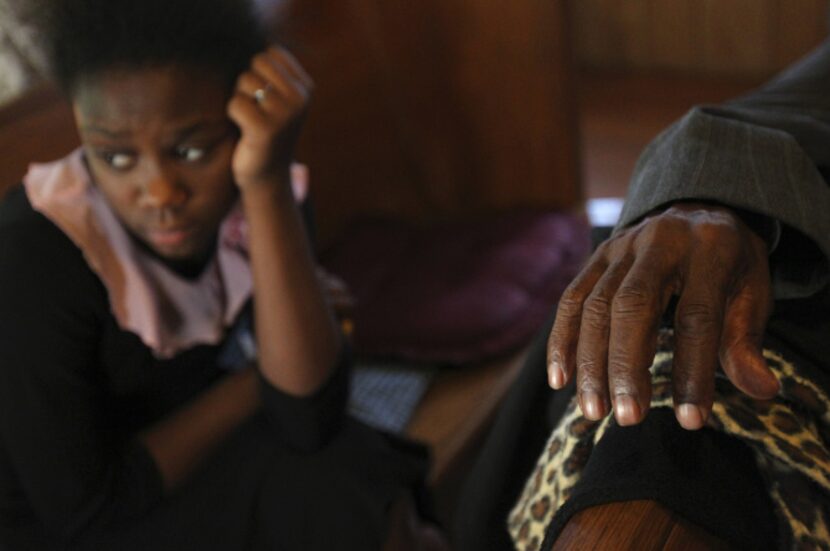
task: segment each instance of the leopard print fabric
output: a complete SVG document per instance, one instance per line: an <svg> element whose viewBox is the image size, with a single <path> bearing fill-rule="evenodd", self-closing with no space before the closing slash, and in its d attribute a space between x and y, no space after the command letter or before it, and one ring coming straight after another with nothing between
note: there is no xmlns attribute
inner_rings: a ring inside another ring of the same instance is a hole
<svg viewBox="0 0 830 551"><path fill-rule="evenodd" d="M830 454L827 449L830 438L830 399L817 385L800 375L796 366L774 351L765 349L764 356L781 384L781 390L774 400L761 401L750 398L739 391L720 372L716 379L716 400L706 425L745 441L753 451L759 469L766 483L779 521L782 549L830 549ZM518 501L508 517L508 528L516 549L522 551L537 551L543 542L546 529L554 514L567 500L589 458L593 448L613 421L613 415L596 422L585 420L574 398L547 443ZM673 356L672 333L667 330L661 332L657 354L651 368L653 387L652 407L672 407L670 376Z"/></svg>

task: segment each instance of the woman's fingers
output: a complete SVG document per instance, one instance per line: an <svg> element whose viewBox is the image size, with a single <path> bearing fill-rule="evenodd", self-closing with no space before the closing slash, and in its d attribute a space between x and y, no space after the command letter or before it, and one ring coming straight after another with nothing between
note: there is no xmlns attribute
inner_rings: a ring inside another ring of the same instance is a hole
<svg viewBox="0 0 830 551"><path fill-rule="evenodd" d="M267 85L267 81L256 73L252 71L247 71L242 73L237 80L236 91L242 94L252 101L252 103L256 103L255 94L258 89L264 89Z"/></svg>
<svg viewBox="0 0 830 551"><path fill-rule="evenodd" d="M243 131L250 135L250 129L262 126L264 119L264 113L248 94L236 92L230 99L227 108L228 117Z"/></svg>
<svg viewBox="0 0 830 551"><path fill-rule="evenodd" d="M253 105L260 108L261 114L272 115L270 119L277 123L282 123L296 116L304 110L311 92L311 80L296 60L287 51L274 47L255 56L252 60L250 69L241 74L237 81L236 92L241 95Z"/></svg>
<svg viewBox="0 0 830 551"><path fill-rule="evenodd" d="M268 93L292 104L303 103L307 101L311 91L310 79L304 73L301 75L297 73L297 69L292 65L297 62L286 52L282 53L278 50L270 49L255 56L252 62L252 71L260 77L270 88L260 101L268 100Z"/></svg>
<svg viewBox="0 0 830 551"><path fill-rule="evenodd" d="M240 127L240 137L234 157L233 168L237 183L243 187L258 183L279 182L286 180L294 148L311 92L311 80L293 56L281 48L273 47L254 56L249 69L238 77L235 92L228 105L228 115Z"/></svg>
<svg viewBox="0 0 830 551"><path fill-rule="evenodd" d="M287 49L277 46L273 46L268 49L268 54L279 64L285 68L292 78L307 88L313 88L313 80L294 56Z"/></svg>

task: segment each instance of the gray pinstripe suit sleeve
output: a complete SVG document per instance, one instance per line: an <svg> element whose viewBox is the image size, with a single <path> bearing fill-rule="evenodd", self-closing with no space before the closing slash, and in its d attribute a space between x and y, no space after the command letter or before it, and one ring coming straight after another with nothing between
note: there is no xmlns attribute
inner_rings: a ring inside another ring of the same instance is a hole
<svg viewBox="0 0 830 551"><path fill-rule="evenodd" d="M822 174L830 175L830 44L829 40L809 56L752 94L720 106L698 106L659 136L643 151L634 172L619 227L631 224L650 212L680 200L701 200L712 201L768 217L780 231L780 238L770 256L776 298L793 298L811 295L825 286L830 278L830 188Z"/></svg>

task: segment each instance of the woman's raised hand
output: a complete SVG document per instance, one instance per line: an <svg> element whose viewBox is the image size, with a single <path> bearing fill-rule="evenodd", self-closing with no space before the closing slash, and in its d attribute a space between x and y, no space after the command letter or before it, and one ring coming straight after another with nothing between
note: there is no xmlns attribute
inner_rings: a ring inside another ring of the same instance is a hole
<svg viewBox="0 0 830 551"><path fill-rule="evenodd" d="M691 430L702 427L712 408L715 372L720 362L728 378L742 391L755 398L771 398L778 390L778 382L768 369L761 353L761 341L772 304L766 244L729 209L681 202L622 231L599 247L587 265L563 294L548 344L548 374L551 387L561 388L576 374L577 394L582 411L590 420L604 417L612 406L619 425L639 424L648 410L651 393L649 367L655 354L658 325L672 295L679 297L674 319L675 347L672 381L675 412L681 425Z"/></svg>
<svg viewBox="0 0 830 551"><path fill-rule="evenodd" d="M284 185L288 191L289 173L294 149L313 88L312 80L299 63L286 49L275 46L255 56L249 69L240 75L236 88L228 104L228 115L240 128L240 138L233 157L232 168L236 184L244 190L250 186Z"/></svg>

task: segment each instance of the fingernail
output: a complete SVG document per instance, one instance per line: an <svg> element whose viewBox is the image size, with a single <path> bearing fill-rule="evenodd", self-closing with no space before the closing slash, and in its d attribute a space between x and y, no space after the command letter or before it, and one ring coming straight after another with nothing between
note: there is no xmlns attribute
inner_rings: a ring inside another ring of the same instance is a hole
<svg viewBox="0 0 830 551"><path fill-rule="evenodd" d="M598 395L593 392L586 392L581 395L583 413L585 417L591 420L598 420L602 418L602 404Z"/></svg>
<svg viewBox="0 0 830 551"><path fill-rule="evenodd" d="M616 422L621 426L627 426L635 424L639 421L640 411L639 405L637 403L630 395L621 394L616 396L614 406Z"/></svg>
<svg viewBox="0 0 830 551"><path fill-rule="evenodd" d="M695 430L699 429L703 426L705 419L702 409L693 404L685 403L678 406L676 416L680 424L684 429L691 430Z"/></svg>
<svg viewBox="0 0 830 551"><path fill-rule="evenodd" d="M549 370L549 383L552 388L557 389L561 389L565 384L565 374L562 365L558 360L554 360L551 364Z"/></svg>

